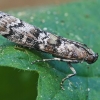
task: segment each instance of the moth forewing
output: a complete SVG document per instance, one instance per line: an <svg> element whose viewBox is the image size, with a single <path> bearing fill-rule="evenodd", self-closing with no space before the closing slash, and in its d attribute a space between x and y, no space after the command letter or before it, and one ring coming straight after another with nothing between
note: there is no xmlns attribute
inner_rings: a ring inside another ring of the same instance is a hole
<svg viewBox="0 0 100 100"><path fill-rule="evenodd" d="M62 85L63 85L63 83L66 79L71 77L75 75L76 73L75 69L72 67L71 63L76 63L84 61L90 64L95 62L98 58L98 54L96 53L95 53L84 44L71 40L64 38L60 36L55 35L49 32L44 31L39 28L38 28L23 21L15 17L3 12L0 12L0 34L11 41L21 45L24 46L31 48L51 54L56 57L52 59L49 59L37 60L32 63L34 63L42 61L55 61L53 60L63 61L68 63L70 69L72 70L73 74L70 74L63 78L61 84L61 88L64 89Z"/></svg>

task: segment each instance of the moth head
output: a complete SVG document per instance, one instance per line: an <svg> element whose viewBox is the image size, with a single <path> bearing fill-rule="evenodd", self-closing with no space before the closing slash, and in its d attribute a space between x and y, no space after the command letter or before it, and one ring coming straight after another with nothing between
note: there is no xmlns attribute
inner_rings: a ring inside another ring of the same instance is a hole
<svg viewBox="0 0 100 100"><path fill-rule="evenodd" d="M96 62L96 61L98 58L98 53L94 53L96 54L91 55L93 54L88 55L86 61L88 64L92 64L92 63Z"/></svg>

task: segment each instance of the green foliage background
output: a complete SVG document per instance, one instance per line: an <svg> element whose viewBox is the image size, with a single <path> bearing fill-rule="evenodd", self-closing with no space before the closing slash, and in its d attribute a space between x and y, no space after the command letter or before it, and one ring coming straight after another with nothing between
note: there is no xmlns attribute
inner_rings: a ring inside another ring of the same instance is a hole
<svg viewBox="0 0 100 100"><path fill-rule="evenodd" d="M53 62L37 63L33 65L29 64L33 61L37 59L49 58L53 57L51 55L36 51L31 49L20 47L15 47L16 44L9 41L1 36L0 37L0 90L0 99L3 100L35 100L37 94L37 100L99 100L100 96L100 77L99 79L100 73L99 67L100 63L99 60L95 63L91 65L87 65L86 63L78 64L73 64L73 65L77 72L77 75L69 79L71 81L65 80L64 85L65 91L61 90L60 87L60 83L63 77L64 78L67 74L71 73L66 63L62 62L55 61ZM86 1L83 1L66 4L62 4L58 6L53 6L36 8L32 8L14 11L9 11L7 12L31 24L41 28L58 35L74 40L79 41L86 44L95 51L99 53L100 44L99 39L100 41L100 13L99 9L100 5L100 1L98 0L90 0Z"/></svg>

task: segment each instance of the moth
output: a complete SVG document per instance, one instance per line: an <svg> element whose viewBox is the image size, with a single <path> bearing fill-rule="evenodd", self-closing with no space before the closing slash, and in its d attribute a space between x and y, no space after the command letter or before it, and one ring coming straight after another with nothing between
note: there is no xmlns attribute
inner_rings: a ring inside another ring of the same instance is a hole
<svg viewBox="0 0 100 100"><path fill-rule="evenodd" d="M72 63L77 63L84 62L82 61L89 63L87 64L91 64L95 62L98 58L98 54L93 51L84 44L82 44L82 43L67 39L60 36L55 35L49 32L42 30L41 29L27 23L15 17L3 12L0 12L0 35L1 35L11 41L26 47L32 48L37 50L40 51L51 54L54 58L50 59L37 60L32 62L33 63L39 62L42 61L52 61L56 60L59 61L63 61L67 63L72 72L73 73L68 75L64 78L63 78L60 84L62 89L64 90L63 85L64 81L69 78L75 75L77 73L71 64Z"/></svg>

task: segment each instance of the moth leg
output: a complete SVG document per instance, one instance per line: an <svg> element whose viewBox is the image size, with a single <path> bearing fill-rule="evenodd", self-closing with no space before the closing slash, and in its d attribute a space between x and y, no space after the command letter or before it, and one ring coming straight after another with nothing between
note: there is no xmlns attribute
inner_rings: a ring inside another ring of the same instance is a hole
<svg viewBox="0 0 100 100"><path fill-rule="evenodd" d="M61 83L60 83L62 91L63 90L65 90L63 86L64 81L67 79L68 79L73 76L76 75L76 71L75 70L72 66L71 63L68 63L69 68L70 68L73 73L74 74L70 74L66 76L66 77L62 79Z"/></svg>
<svg viewBox="0 0 100 100"><path fill-rule="evenodd" d="M21 45L15 45L14 49L22 51L25 51L25 47L24 49Z"/></svg>
<svg viewBox="0 0 100 100"><path fill-rule="evenodd" d="M59 58L51 58L53 59L48 59L36 60L31 63L32 64L37 63L35 62L40 62L53 61L61 61L61 59Z"/></svg>
<svg viewBox="0 0 100 100"><path fill-rule="evenodd" d="M62 61L70 63L76 63L81 62L77 60L73 60L65 59L60 59L60 61Z"/></svg>
<svg viewBox="0 0 100 100"><path fill-rule="evenodd" d="M37 63L35 62L40 62L53 61L61 61L73 63L77 63L79 61L77 60L71 60L67 59L55 58L51 58L53 59L48 59L36 60L31 63L32 64Z"/></svg>

